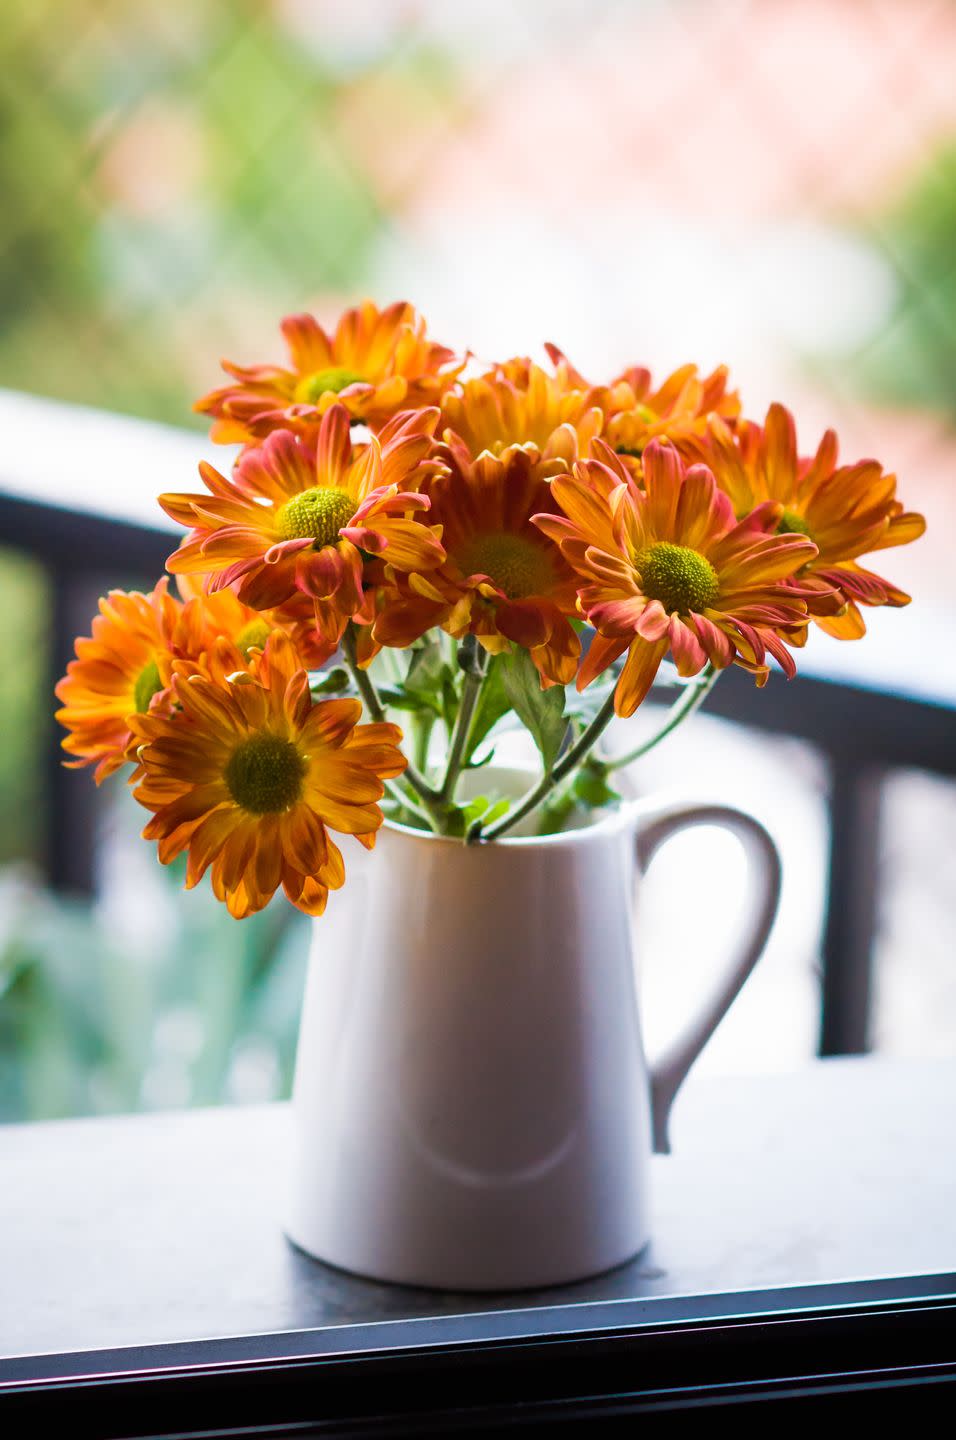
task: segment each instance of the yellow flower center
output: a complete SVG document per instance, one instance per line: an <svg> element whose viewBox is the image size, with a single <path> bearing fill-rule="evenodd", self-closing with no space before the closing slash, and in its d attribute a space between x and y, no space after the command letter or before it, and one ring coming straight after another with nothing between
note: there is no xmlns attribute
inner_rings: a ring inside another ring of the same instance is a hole
<svg viewBox="0 0 956 1440"><path fill-rule="evenodd" d="M637 459L641 458L650 437L642 433L635 435L635 425L631 422L635 419L645 426L653 425L659 418L652 409L643 404L638 404L622 419L620 431L622 443L615 445L616 453ZM626 439L630 443L623 443Z"/></svg>
<svg viewBox="0 0 956 1440"><path fill-rule="evenodd" d="M244 741L233 752L225 768L224 779L234 801L248 812L258 815L283 812L300 798L306 763L292 742L269 733L259 733Z"/></svg>
<svg viewBox="0 0 956 1440"><path fill-rule="evenodd" d="M472 537L458 552L455 557L464 575L485 574L509 599L517 600L549 592L553 584L553 571L547 555L540 547L520 536L506 533L491 533Z"/></svg>
<svg viewBox="0 0 956 1440"><path fill-rule="evenodd" d="M346 367L330 367L311 374L300 380L296 388L295 397L300 403L315 404L323 394L330 392L337 394L350 385L363 381L363 376Z"/></svg>
<svg viewBox="0 0 956 1440"><path fill-rule="evenodd" d="M236 638L236 644L243 657L248 659L250 651L254 648L264 649L267 640L272 628L265 620L258 618L249 622L239 633Z"/></svg>
<svg viewBox="0 0 956 1440"><path fill-rule="evenodd" d="M634 558L635 569L639 572L644 595L659 600L668 613L676 612L683 614L693 611L700 612L713 604L719 593L719 580L716 572L707 558L694 549L667 542L658 542Z"/></svg>
<svg viewBox="0 0 956 1440"><path fill-rule="evenodd" d="M316 487L303 492L284 504L277 515L277 526L283 539L312 537L318 550L336 542L341 528L352 518L357 504L346 491L335 487Z"/></svg>
<svg viewBox="0 0 956 1440"><path fill-rule="evenodd" d="M787 534L798 534L806 536L810 536L810 530L804 518L793 510L785 509L777 526L778 533Z"/></svg>
<svg viewBox="0 0 956 1440"><path fill-rule="evenodd" d="M151 660L142 670L136 680L134 688L134 705L137 713L144 713L148 710L150 702L154 695L164 688L156 660Z"/></svg>

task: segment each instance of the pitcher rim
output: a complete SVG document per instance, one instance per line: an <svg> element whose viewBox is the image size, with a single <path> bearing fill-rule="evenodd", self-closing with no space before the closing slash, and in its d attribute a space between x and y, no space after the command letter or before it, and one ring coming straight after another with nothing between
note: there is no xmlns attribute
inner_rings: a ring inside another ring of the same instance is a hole
<svg viewBox="0 0 956 1440"><path fill-rule="evenodd" d="M651 797L631 795L624 797L619 805L591 824L550 834L509 836L488 842L476 842L471 848L477 850L486 849L490 846L527 849L537 846L551 848L579 844L590 839L598 840L616 832L630 828L639 822L643 812L653 809L660 801L660 796ZM403 824L387 817L381 828L431 844L438 843L465 848L463 838L459 836L442 835ZM513 770L517 767L501 767Z"/></svg>

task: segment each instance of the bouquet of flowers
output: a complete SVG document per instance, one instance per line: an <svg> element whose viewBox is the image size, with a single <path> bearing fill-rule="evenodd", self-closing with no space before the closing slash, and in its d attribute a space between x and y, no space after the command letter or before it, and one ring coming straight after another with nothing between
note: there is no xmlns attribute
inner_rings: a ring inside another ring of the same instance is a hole
<svg viewBox="0 0 956 1440"><path fill-rule="evenodd" d="M318 916L345 879L345 864L330 831L353 836L370 850L385 817L477 845L495 841L532 816L540 834L580 823L582 812L614 803L613 770L647 751L697 707L720 672L737 664L765 684L772 662L790 677L811 625L845 641L864 635L863 607L908 604L908 595L860 564L860 556L917 539L925 522L896 499L896 478L873 459L840 465L835 434L827 430L813 455L801 455L791 413L774 403L761 424L745 418L724 366L704 377L688 364L659 384L637 366L606 382L587 380L554 345L548 369L521 357L483 367L431 340L413 306L363 304L345 313L330 335L308 314L284 320L287 364L223 365L230 381L197 402L217 441L242 446L229 474L200 463L201 490L160 495L159 505L188 532L167 561L178 595L164 576L150 594L110 591L56 690L72 766L94 765L97 783L125 766L163 864L186 852L188 888L210 870L213 892L240 919L265 907L280 886L294 906ZM525 726L540 756L540 772L523 797L458 798L462 773L488 764L497 732L509 723ZM656 733L623 755L603 756L598 742L613 716L633 716L664 667L680 691Z"/></svg>

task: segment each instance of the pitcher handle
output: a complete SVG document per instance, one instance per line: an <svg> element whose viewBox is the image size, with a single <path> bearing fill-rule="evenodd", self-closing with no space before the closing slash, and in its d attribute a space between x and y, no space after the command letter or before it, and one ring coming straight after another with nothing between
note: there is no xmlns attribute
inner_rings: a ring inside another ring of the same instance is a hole
<svg viewBox="0 0 956 1440"><path fill-rule="evenodd" d="M781 864L778 850L765 828L750 815L729 806L679 804L645 822L636 835L637 861L644 872L658 848L678 830L695 825L719 825L735 833L743 842L759 892L750 925L741 942L739 954L729 966L716 992L669 1046L651 1069L651 1093L653 1148L655 1153L670 1153L668 1124L671 1105L689 1070L736 997L762 953L774 923L781 891Z"/></svg>

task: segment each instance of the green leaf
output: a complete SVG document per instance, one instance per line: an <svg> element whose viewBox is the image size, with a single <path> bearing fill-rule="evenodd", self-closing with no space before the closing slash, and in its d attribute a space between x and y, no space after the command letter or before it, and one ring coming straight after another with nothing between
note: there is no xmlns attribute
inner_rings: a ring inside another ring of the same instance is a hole
<svg viewBox="0 0 956 1440"><path fill-rule="evenodd" d="M491 657L473 717L469 739L470 747L469 759L497 722L512 708L510 699L505 689L500 655Z"/></svg>
<svg viewBox="0 0 956 1440"><path fill-rule="evenodd" d="M403 686L408 692L430 697L435 696L440 689L443 672L448 669L447 663L443 658L441 646L437 639L433 639L414 647L404 681Z"/></svg>
<svg viewBox="0 0 956 1440"><path fill-rule="evenodd" d="M406 675L400 685L391 687L387 694L398 697L389 701L398 708L425 711L442 720L449 729L453 726L458 707L457 668L452 667L445 656L440 638L436 635L413 647Z"/></svg>
<svg viewBox="0 0 956 1440"><path fill-rule="evenodd" d="M505 798L498 798L483 796L476 796L463 807L466 830L479 820L485 825L489 825L505 814L509 808L510 802Z"/></svg>
<svg viewBox="0 0 956 1440"><path fill-rule="evenodd" d="M609 785L606 774L601 766L588 766L586 762L574 777L573 788L575 798L591 809L612 805L620 801L621 795Z"/></svg>
<svg viewBox="0 0 956 1440"><path fill-rule="evenodd" d="M581 808L575 796L573 783L558 787L539 809L534 833L543 834L559 833L569 826L576 814L580 812Z"/></svg>
<svg viewBox="0 0 956 1440"><path fill-rule="evenodd" d="M326 672L317 672L324 678L314 681L310 681L310 690L313 696L331 694L339 694L348 690L351 682L348 671L341 667L336 667Z"/></svg>
<svg viewBox="0 0 956 1440"><path fill-rule="evenodd" d="M404 680L397 686L387 687L389 703L397 708L422 712L427 711L437 716L443 716L446 688L453 679L453 672L443 656L441 646L436 638L414 647Z"/></svg>
<svg viewBox="0 0 956 1440"><path fill-rule="evenodd" d="M410 694L400 687L391 685L378 685L378 697L387 708L419 713L434 714L434 707L430 701L417 694Z"/></svg>
<svg viewBox="0 0 956 1440"><path fill-rule="evenodd" d="M457 805L448 810L445 819L444 833L453 838L464 838L467 831L465 809Z"/></svg>
<svg viewBox="0 0 956 1440"><path fill-rule="evenodd" d="M500 665L504 690L511 706L531 735L540 753L546 774L552 770L566 733L568 723L565 713L565 693L561 685L542 690L539 675L527 651L516 647L511 654L503 657Z"/></svg>

